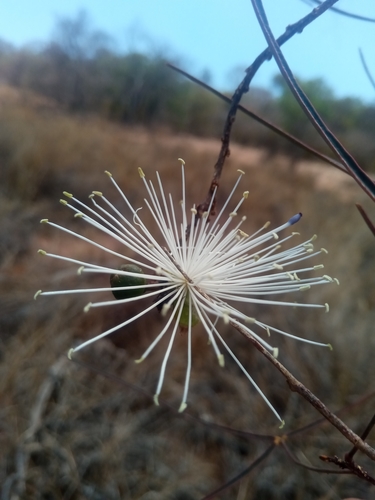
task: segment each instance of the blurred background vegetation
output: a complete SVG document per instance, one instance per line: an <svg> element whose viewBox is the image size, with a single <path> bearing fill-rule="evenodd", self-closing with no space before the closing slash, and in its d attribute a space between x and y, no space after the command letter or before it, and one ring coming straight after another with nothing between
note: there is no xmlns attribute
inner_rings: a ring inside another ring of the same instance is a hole
<svg viewBox="0 0 375 500"><path fill-rule="evenodd" d="M253 432L279 434L274 417L233 363L221 370L198 325L195 330L192 380L186 416L175 414L180 402L185 371L185 338L179 336L173 351L162 396L172 406L155 407L152 400L164 350L163 345L142 365L133 364L160 329L161 319L157 311L126 330L96 344L79 357L100 373L67 361L64 353L77 341L93 336L135 313L135 307L91 310L86 316L82 312L88 297L32 298L36 290L84 287L86 281L76 276L76 268L37 255L38 248L100 263L105 256L68 237L38 224L45 217L96 238L89 228L81 227L58 202L63 189L74 193L77 198L86 199L93 189L104 191L119 201L107 185L103 170L110 170L136 207L145 204L137 170L140 165L150 179L158 169L168 191L180 197L178 157L186 159L189 202L198 203L205 197L219 149L226 106L204 90L183 79L165 66L164 55L118 54L105 34L90 30L84 15L59 21L53 38L46 46L17 49L2 41L0 49L0 216L0 335L1 349L0 380L0 479L2 499L198 500L248 466L264 449L263 440L238 436L209 425L215 423ZM327 274L339 278L341 286L316 288L303 297L308 302L330 303L331 313L249 307L248 314L295 334L333 344L333 353L273 335L272 343L280 348L280 360L334 411L373 389L375 337L373 333L375 309L374 239L353 206L359 201L371 215L373 207L362 191L344 174L307 156L248 118L237 117L231 151L219 191L219 206L228 194L240 168L247 173L241 186L251 192L244 211L247 232L255 231L269 219L275 227L300 210L304 215L298 229L305 239L318 232L318 245L329 249L324 261ZM235 500L333 500L351 497L373 499L373 490L351 476L318 475L298 467L277 450L264 464L217 498ZM324 118L366 169L374 170L374 107L352 98L338 100L322 80L302 82L305 90ZM318 416L308 405L288 389L283 379L235 332L223 324L222 334L287 422L286 432L313 421ZM260 89L251 89L244 104L324 152L324 147L278 76L273 94ZM349 449L347 441L325 424L290 439L289 445L304 463L320 466L319 454L341 454ZM346 411L342 418L359 433L374 413L371 401ZM124 384L104 375L104 371L122 377ZM188 414L201 418L205 424L189 419ZM125 384L136 384L145 392Z"/></svg>
<svg viewBox="0 0 375 500"><path fill-rule="evenodd" d="M59 19L50 42L16 49L5 41L0 42L0 77L2 82L22 90L31 90L51 99L66 110L76 113L92 113L123 124L165 128L170 131L187 133L203 137L220 137L227 106L208 92L166 67L166 56L156 50L153 54L134 52L121 53L108 35L91 27L88 15L83 11L73 19ZM375 144L373 140L372 125L375 119L375 106L363 103L359 98L336 98L334 92L325 83L321 78L300 82L319 112L365 169L375 170ZM325 145L304 115L280 76L274 78L274 92L252 87L243 103L266 119L274 122L310 145L325 151ZM241 144L264 147L275 153L285 152L297 159L306 154L262 126L241 116L236 123L233 139Z"/></svg>

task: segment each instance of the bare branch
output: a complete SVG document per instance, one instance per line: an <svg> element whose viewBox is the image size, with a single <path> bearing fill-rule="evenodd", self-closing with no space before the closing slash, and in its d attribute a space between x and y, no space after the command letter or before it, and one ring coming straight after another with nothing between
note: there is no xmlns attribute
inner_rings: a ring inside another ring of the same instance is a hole
<svg viewBox="0 0 375 500"><path fill-rule="evenodd" d="M231 99L231 104L224 126L223 135L221 140L222 144L218 159L214 167L214 175L205 201L197 206L198 217L208 210L214 193L219 184L223 166L226 158L230 155L230 151L229 147L231 131L236 115L239 104L243 94L247 92L252 79L260 67L264 62L272 57L272 53L268 47L257 57L253 63L247 70L245 77L236 90ZM327 0L322 5L316 8L309 14L296 23L287 27L285 32L278 38L278 43L282 45L297 33L301 33L305 27L326 11L332 5L339 0ZM215 199L212 204L211 215L215 214Z"/></svg>
<svg viewBox="0 0 375 500"><path fill-rule="evenodd" d="M31 449L30 445L41 426L44 411L53 391L62 375L68 361L66 356L61 356L50 368L46 378L40 388L34 405L31 410L30 424L29 427L23 435L16 453L16 464L17 472L13 479L16 484L16 490L12 498L16 500L20 498L25 494L26 488L26 477L29 458Z"/></svg>
<svg viewBox="0 0 375 500"><path fill-rule="evenodd" d="M330 10L337 13L350 18L358 20L363 21L374 23L375 23L375 19L364 16L347 12L341 9L335 7L331 7ZM323 3L321 0L310 0L310 2L320 5Z"/></svg>
<svg viewBox="0 0 375 500"><path fill-rule="evenodd" d="M332 463L338 466L343 469L347 469L362 479L365 480L375 486L375 479L366 472L362 467L358 465L353 462L343 460L336 456L331 457L324 455L320 455L320 459L325 462Z"/></svg>
<svg viewBox="0 0 375 500"><path fill-rule="evenodd" d="M311 122L328 145L339 157L347 167L348 171L363 190L375 201L375 185L371 178L367 175L324 122L311 103L297 82L270 28L261 0L251 0L260 25L274 57L285 80L297 101ZM334 2L327 0L316 9L325 5L328 9Z"/></svg>
<svg viewBox="0 0 375 500"><path fill-rule="evenodd" d="M339 415L349 410L350 409L363 404L367 401L375 396L375 390L369 393L361 396L355 400L345 405L335 412L336 415ZM292 437L298 434L306 432L315 427L327 422L326 418L323 417L308 424L302 427L289 432L287 433L288 437Z"/></svg>
<svg viewBox="0 0 375 500"><path fill-rule="evenodd" d="M348 173L345 167L337 161L321 153L287 132L250 110L239 104L237 109L274 132L283 137L302 149L337 168L347 174ZM231 104L232 100L206 83L168 62L167 66L183 75L189 79L212 93L228 104Z"/></svg>
<svg viewBox="0 0 375 500"><path fill-rule="evenodd" d="M297 459L297 458L292 451L287 445L284 440L281 444L281 445L287 454L290 459L297 465L311 471L315 472L331 474L353 474L353 472L349 471L345 471L343 470L339 471L335 469L325 469L308 465L303 463Z"/></svg>
<svg viewBox="0 0 375 500"><path fill-rule="evenodd" d="M275 444L273 444L269 447L249 466L236 476L219 488L203 498L202 500L208 500L213 498L219 493L225 490L237 482L252 471L254 469L267 458L270 453L275 449Z"/></svg>
<svg viewBox="0 0 375 500"><path fill-rule="evenodd" d="M374 236L375 236L375 226L372 222L363 208L360 204L356 204L356 206L361 215L365 222L368 227Z"/></svg>
<svg viewBox="0 0 375 500"><path fill-rule="evenodd" d="M302 396L305 399L335 427L339 430L340 433L344 436L355 446L373 460L375 461L375 449L374 449L366 443L357 435L340 419L334 414L307 388L290 373L279 361L242 327L234 322L230 321L230 323L233 327L247 338L254 346L260 352L276 367L285 378L291 390L296 392Z"/></svg>
<svg viewBox="0 0 375 500"><path fill-rule="evenodd" d="M373 415L373 416L363 433L362 433L361 437L364 441L374 426L375 424L375 415ZM355 454L358 450L359 449L355 446L346 455L345 453L345 460L351 462Z"/></svg>
<svg viewBox="0 0 375 500"><path fill-rule="evenodd" d="M359 49L359 53L362 65L368 78L372 85L375 90L375 81L368 67L362 51L360 47Z"/></svg>

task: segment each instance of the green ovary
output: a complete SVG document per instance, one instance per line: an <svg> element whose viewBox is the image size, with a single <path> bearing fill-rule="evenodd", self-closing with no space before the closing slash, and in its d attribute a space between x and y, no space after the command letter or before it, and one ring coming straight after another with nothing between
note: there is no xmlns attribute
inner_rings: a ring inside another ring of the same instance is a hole
<svg viewBox="0 0 375 500"><path fill-rule="evenodd" d="M189 326L189 300L190 299L186 298L183 306L179 322L179 326L183 328L188 328ZM194 306L192 306L191 322L191 326L193 327L199 323L200 321L199 317Z"/></svg>
<svg viewBox="0 0 375 500"><path fill-rule="evenodd" d="M110 276L110 283L112 288L112 292L115 298L118 300L126 299L136 297L144 294L145 290L144 286L146 282L145 278L141 277L131 276L127 276L119 274L114 274ZM136 265L132 264L125 264L120 266L119 270L133 273L142 274L143 270ZM140 288L132 289L116 290L116 288L123 287L131 287L133 286L140 286Z"/></svg>

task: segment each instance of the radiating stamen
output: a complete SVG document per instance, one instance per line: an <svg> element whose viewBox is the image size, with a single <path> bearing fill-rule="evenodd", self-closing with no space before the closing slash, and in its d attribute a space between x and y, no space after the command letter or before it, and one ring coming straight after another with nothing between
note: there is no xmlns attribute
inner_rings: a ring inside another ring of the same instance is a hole
<svg viewBox="0 0 375 500"><path fill-rule="evenodd" d="M323 343L301 338L246 315L240 308L244 304L319 308L329 312L329 304L311 304L289 300L276 300L277 295L298 292L297 298L307 295L310 288L317 285L338 284L338 280L327 275L319 276L312 274L324 267L320 264L308 265L304 261L326 253L326 249L314 250L314 237L292 246L290 240L298 235L295 231L283 237L282 232L298 222L303 214L298 213L283 224L273 229L269 221L251 235L246 226L246 216L242 215L244 201L248 198L250 192L245 190L230 214L225 214L244 173L239 170L239 176L216 218L212 215L217 193L217 185L213 189L207 205L193 206L188 214L186 204L186 186L184 161L180 159L182 198L178 209L171 194L166 195L160 175L156 174L157 183L147 180L142 168L138 170L146 195L142 212L133 206L110 173L106 172L112 185L125 205L126 213L112 204L101 191L92 191L90 206L77 199L70 193L64 192L66 199L60 202L73 212L75 217L114 240L124 248L124 253L115 250L43 218L42 222L130 264L122 264L120 270L50 253L40 249L40 254L55 258L79 266L79 275L112 275L111 287L86 288L54 291L37 291L34 297L101 292L106 293L116 290L115 299L89 302L84 310L118 304L124 305L139 299L145 299L145 308L123 322L70 350L69 357L77 351L133 322L156 308L164 319L164 325L137 362L145 360L164 337L170 335L161 366L154 401L158 403L165 377L166 369L177 333L180 329L187 332L187 363L180 412L186 408L192 367L192 329L197 320L201 323L217 357L220 367L224 367L224 357L219 348L220 342L280 421L279 415L220 334L217 326L219 319L257 341L276 357L279 351L263 339L274 333L317 346L331 346ZM144 211L148 211L153 223L149 228L143 221ZM129 278L122 282L122 276Z"/></svg>

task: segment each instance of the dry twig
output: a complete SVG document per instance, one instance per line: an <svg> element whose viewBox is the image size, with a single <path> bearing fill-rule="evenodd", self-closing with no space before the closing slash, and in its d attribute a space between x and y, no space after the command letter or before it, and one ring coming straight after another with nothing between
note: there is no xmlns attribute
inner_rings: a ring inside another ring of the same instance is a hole
<svg viewBox="0 0 375 500"><path fill-rule="evenodd" d="M31 410L30 421L30 425L23 435L16 451L16 473L12 476L12 480L9 484L3 486L2 494L2 498L7 498L5 495L5 486L8 491L12 491L12 486L15 482L15 487L11 497L14 500L22 498L26 490L26 480L27 470L30 454L32 451L36 434L42 426L43 415L49 400L65 369L68 362L67 356L63 355L50 368L45 379L40 388L34 405Z"/></svg>

